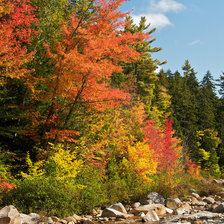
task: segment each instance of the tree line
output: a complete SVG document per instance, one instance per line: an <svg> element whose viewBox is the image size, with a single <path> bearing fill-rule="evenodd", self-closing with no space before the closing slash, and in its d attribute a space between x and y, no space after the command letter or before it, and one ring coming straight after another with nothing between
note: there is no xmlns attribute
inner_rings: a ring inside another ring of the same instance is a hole
<svg viewBox="0 0 224 224"><path fill-rule="evenodd" d="M131 202L152 189L162 192L167 195L177 191L179 185L184 183L191 184L191 178L201 179L200 175L220 177L223 169L223 104L223 75L219 80L221 98L217 96L211 74L207 73L201 83L197 81L196 74L187 60L183 68L184 74L160 71L157 75L156 69L164 63L153 57L162 48L150 46L155 40L150 35L156 31L146 24L146 20L143 16L139 24L135 24L128 13L121 12L119 8L126 0L60 0L56 1L42 0L0 0L0 25L1 29L0 44L0 140L0 171L1 204L12 203L25 212L40 210L52 215L68 215L75 211L79 213L88 212L93 208L119 201Z"/></svg>

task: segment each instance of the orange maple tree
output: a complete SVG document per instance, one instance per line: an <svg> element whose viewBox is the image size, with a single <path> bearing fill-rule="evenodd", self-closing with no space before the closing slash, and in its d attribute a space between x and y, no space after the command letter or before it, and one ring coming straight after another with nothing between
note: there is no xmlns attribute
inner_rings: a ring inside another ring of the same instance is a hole
<svg viewBox="0 0 224 224"><path fill-rule="evenodd" d="M2 83L5 78L19 79L23 79L24 83L29 85L29 81L31 77L29 70L24 67L24 64L31 60L34 52L28 52L27 45L31 40L32 36L36 34L35 30L30 28L33 23L37 22L34 13L34 8L30 5L28 0L0 0L0 69L1 73L0 76Z"/></svg>
<svg viewBox="0 0 224 224"><path fill-rule="evenodd" d="M125 18L128 13L122 13L119 9L120 5L127 0L95 0L94 5L95 9L89 18L85 17L85 12L80 16L73 14L70 21L63 23L61 31L61 40L55 40L54 45L45 44L47 57L50 59L54 66L53 73L50 77L42 78L41 82L47 86L47 91L40 94L37 98L46 102L51 102L48 110L41 114L42 132L40 136L42 140L51 139L63 140L66 132L66 140L73 140L68 136L73 136L79 133L74 130L68 130L68 124L78 104L81 103L93 108L102 111L108 108L112 108L122 102L128 104L130 96L122 90L111 88L109 82L112 73L122 71L122 67L119 64L120 61L129 62L135 60L140 54L130 46L149 38L149 34L124 32L124 28L127 24Z"/></svg>

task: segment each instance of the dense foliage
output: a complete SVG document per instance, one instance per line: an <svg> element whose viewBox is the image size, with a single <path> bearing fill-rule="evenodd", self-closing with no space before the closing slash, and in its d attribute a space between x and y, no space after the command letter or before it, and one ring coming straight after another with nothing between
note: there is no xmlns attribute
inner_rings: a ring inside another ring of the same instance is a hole
<svg viewBox="0 0 224 224"><path fill-rule="evenodd" d="M152 58L153 53L161 50L161 48L152 48L151 43L155 41L151 36L155 29L151 30L144 17L137 26L128 14L121 12L118 8L127 0L80 0L76 1L64 0L53 1L49 0L0 0L0 124L0 173L1 205L12 203L25 212L40 211L46 214L64 216L74 213L82 213L89 212L94 208L105 206L114 202L122 201L128 203L141 197L149 191L154 189L166 196L185 183L193 179L199 179L201 174L219 177L224 169L223 127L224 95L223 74L218 82L220 89L220 98L216 93L215 84L209 71L200 84L196 78L196 74L187 60L183 67L184 75L171 71L156 73L156 68L164 63Z"/></svg>

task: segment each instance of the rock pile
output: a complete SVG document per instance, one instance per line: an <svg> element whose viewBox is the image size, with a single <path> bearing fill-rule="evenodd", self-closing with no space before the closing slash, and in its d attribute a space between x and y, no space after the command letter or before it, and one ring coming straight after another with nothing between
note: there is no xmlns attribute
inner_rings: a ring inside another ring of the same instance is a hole
<svg viewBox="0 0 224 224"><path fill-rule="evenodd" d="M200 224L213 223L217 220L222 223L224 223L224 193L220 191L220 195L211 195L207 197L202 197L196 193L192 193L188 201L182 201L178 198L168 198L165 200L162 196L155 192L151 192L147 197L126 208L120 203L115 204L103 210L93 210L92 215L86 216L79 216L75 214L64 219L60 219L56 217L44 217L34 213L27 214L19 213L15 207L11 205L5 207L0 210L0 224L88 224L110 222L121 222L126 223L145 222L149 223L156 222L173 224L186 223ZM224 183L218 183L220 184L224 186Z"/></svg>

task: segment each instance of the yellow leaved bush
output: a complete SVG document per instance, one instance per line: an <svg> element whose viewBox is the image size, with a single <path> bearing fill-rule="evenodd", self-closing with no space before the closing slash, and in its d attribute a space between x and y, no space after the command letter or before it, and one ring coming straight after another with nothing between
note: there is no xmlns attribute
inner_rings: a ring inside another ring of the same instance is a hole
<svg viewBox="0 0 224 224"><path fill-rule="evenodd" d="M71 180L71 179L76 177L78 173L80 168L82 167L83 161L76 158L76 154L75 152L70 150L63 145L65 144L59 144L55 145L51 144L51 148L50 146L51 152L50 151L49 154L48 158L45 160L38 161L34 163L31 160L29 155L28 153L26 161L28 166L29 166L28 173L21 173L22 177L28 179L32 179L38 177L44 176L45 177L52 177L56 179L57 181L61 181L65 182Z"/></svg>
<svg viewBox="0 0 224 224"><path fill-rule="evenodd" d="M128 152L129 162L132 163L133 167L142 178L146 181L150 181L154 174L155 175L156 173L157 163L154 158L154 151L150 149L148 143L143 141L144 142L137 142L136 145L128 147Z"/></svg>

